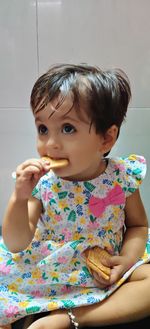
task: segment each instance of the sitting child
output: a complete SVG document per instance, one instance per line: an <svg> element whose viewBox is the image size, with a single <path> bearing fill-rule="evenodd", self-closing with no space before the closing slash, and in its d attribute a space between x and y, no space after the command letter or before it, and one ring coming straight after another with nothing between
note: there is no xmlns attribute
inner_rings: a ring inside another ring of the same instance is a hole
<svg viewBox="0 0 150 329"><path fill-rule="evenodd" d="M144 157L133 154L127 157L107 157L110 151L114 145L119 135L119 131L126 114L131 94L128 78L121 70L115 70L103 71L96 67L85 65L56 65L36 81L31 94L31 105L37 129L37 149L41 158L29 159L19 165L16 170L16 183L5 214L2 227L3 237L0 248L0 328L10 328L12 323L18 319L34 313L50 312L50 314L36 321L29 326L30 329L64 329L69 328L71 323L76 329L80 326L100 326L137 320L150 314L150 263L150 250L148 250L148 224L146 215L140 195L139 188L146 172L146 165ZM107 278L98 270L89 268L88 253L95 248L97 256L102 248L111 256L98 258L108 270ZM65 166L52 166L52 161L57 163L65 159Z"/></svg>

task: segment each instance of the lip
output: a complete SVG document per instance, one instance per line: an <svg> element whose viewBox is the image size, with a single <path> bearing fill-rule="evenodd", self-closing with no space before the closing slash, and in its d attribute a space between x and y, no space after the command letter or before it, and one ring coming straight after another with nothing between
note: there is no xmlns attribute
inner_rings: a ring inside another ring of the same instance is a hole
<svg viewBox="0 0 150 329"><path fill-rule="evenodd" d="M67 157L59 157L61 156L57 157L58 156L53 157L49 155L47 155L50 159L55 160L62 160L67 159L68 161Z"/></svg>

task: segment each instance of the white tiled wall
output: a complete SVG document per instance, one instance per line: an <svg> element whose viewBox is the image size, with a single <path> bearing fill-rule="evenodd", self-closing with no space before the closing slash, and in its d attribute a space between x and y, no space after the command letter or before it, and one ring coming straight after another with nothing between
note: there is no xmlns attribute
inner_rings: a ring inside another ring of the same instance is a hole
<svg viewBox="0 0 150 329"><path fill-rule="evenodd" d="M61 62L87 62L91 64L96 64L103 68L119 67L125 70L131 80L133 98L127 118L127 122L123 127L120 137L112 153L116 155L126 155L132 152L145 155L150 166L149 140L150 136L150 36L150 21L149 17L150 5L150 0L47 0L0 0L0 128L0 148L1 152L0 171L0 224L10 194L13 187L11 172L15 169L16 165L28 157L37 156L35 148L35 138L36 134L31 113L29 107L29 97L32 86L38 75L44 72L51 64ZM146 209L150 219L150 204L149 200L150 190L150 170L148 169L147 179L143 183L141 190Z"/></svg>

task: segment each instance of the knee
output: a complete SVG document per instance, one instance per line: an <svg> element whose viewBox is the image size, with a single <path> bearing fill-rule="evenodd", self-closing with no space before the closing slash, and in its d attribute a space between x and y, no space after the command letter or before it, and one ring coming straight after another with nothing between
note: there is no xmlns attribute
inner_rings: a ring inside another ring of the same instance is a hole
<svg viewBox="0 0 150 329"><path fill-rule="evenodd" d="M28 328L29 329L47 329L47 324L46 324L44 320L43 322L43 318L41 318L37 320L32 323Z"/></svg>

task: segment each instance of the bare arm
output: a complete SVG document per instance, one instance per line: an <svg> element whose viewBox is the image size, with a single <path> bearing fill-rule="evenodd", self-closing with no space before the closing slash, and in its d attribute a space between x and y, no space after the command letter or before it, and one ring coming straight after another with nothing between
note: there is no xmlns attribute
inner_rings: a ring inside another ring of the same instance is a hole
<svg viewBox="0 0 150 329"><path fill-rule="evenodd" d="M124 238L122 249L120 255L124 256L125 255L134 263L143 255L145 248L147 239L148 229L148 222L144 207L140 196L139 190L136 190L131 196L127 198L127 200L125 210L126 218L125 222L126 226L126 232Z"/></svg>
<svg viewBox="0 0 150 329"><path fill-rule="evenodd" d="M119 256L112 256L108 265L108 261L105 265L111 267L111 274L109 282L105 280L96 273L94 276L100 287L104 287L114 283L134 264L138 261L139 258L143 255L145 248L147 239L148 227L148 223L147 218L143 204L140 195L139 190L136 190L132 195L127 198L126 202L125 213L126 217L125 222L126 226L126 230L121 251Z"/></svg>
<svg viewBox="0 0 150 329"><path fill-rule="evenodd" d="M8 247L11 252L18 252L25 249L31 241L34 235L38 220L42 211L42 206L41 202L32 196L32 191L35 186L39 180L41 176L49 170L49 165L39 159L31 159L26 161L17 168L16 175L16 180L15 189L10 199L4 218L2 228L2 232L4 241Z"/></svg>
<svg viewBox="0 0 150 329"><path fill-rule="evenodd" d="M119 256L113 256L111 259L111 264L112 268L111 273L111 284L117 280L133 265L134 265L143 254L145 249L148 231L148 223L147 218L143 204L140 195L139 190L136 190L132 195L127 198L125 210L126 219L125 220L126 227L126 231L123 242L123 245Z"/></svg>
<svg viewBox="0 0 150 329"><path fill-rule="evenodd" d="M15 253L25 249L31 241L34 235L38 219L39 219L42 210L40 201L34 198L30 198L30 200L18 200L14 192L11 197L7 208L3 223L2 229L2 233L4 241L10 251Z"/></svg>

